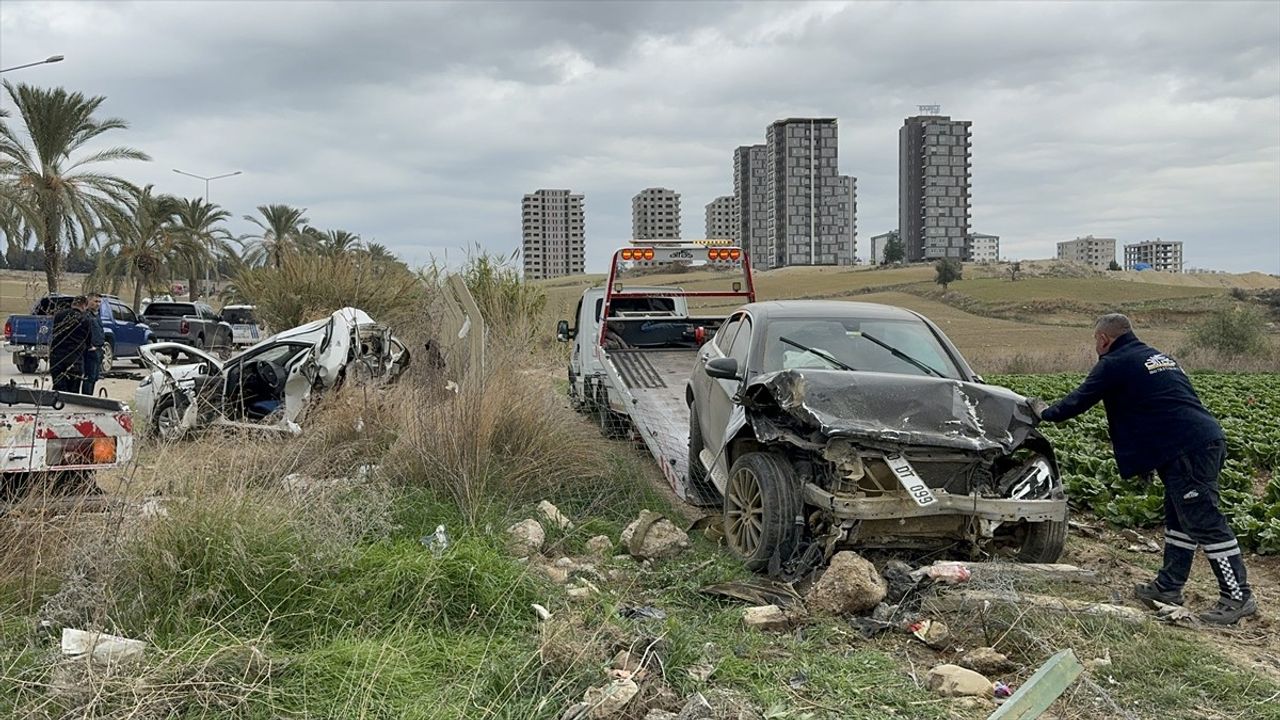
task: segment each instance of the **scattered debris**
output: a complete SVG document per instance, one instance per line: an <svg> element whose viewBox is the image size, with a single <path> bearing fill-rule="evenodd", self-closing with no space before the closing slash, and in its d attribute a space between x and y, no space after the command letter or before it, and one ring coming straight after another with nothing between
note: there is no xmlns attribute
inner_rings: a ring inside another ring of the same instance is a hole
<svg viewBox="0 0 1280 720"><path fill-rule="evenodd" d="M1154 614L1155 619L1166 623L1190 626L1198 623L1198 619L1192 611L1183 606L1168 604L1157 601L1153 601L1156 607Z"/></svg>
<svg viewBox="0 0 1280 720"><path fill-rule="evenodd" d="M663 620L667 618L667 614L662 610L658 608L650 606L621 606L618 610L619 616L626 619L644 619Z"/></svg>
<svg viewBox="0 0 1280 720"><path fill-rule="evenodd" d="M927 688L941 695L950 697L965 696L992 697L993 693L993 683L980 673L952 664L942 664L931 669L926 676L925 684Z"/></svg>
<svg viewBox="0 0 1280 720"><path fill-rule="evenodd" d="M531 606L540 621L548 621L552 619L552 615L548 609L540 604L534 603Z"/></svg>
<svg viewBox="0 0 1280 720"><path fill-rule="evenodd" d="M644 509L637 519L628 525L621 533L621 541L627 548L630 555L638 559L656 559L674 557L690 545L687 534L662 515Z"/></svg>
<svg viewBox="0 0 1280 720"><path fill-rule="evenodd" d="M676 720L709 720L715 716L715 709L706 697L701 693L694 693L686 702L679 713L676 716Z"/></svg>
<svg viewBox="0 0 1280 720"><path fill-rule="evenodd" d="M791 584L776 582L764 579L752 579L748 580L723 583L706 586L700 589L701 593L739 600L756 605L775 605L784 608L803 601Z"/></svg>
<svg viewBox="0 0 1280 720"><path fill-rule="evenodd" d="M507 528L508 539L507 546L509 552L516 557L529 557L538 553L545 542L545 532L540 523L532 519L526 519Z"/></svg>
<svg viewBox="0 0 1280 720"><path fill-rule="evenodd" d="M912 569L910 565L900 560L888 560L884 565L881 573L888 585L888 590L885 601L893 605L900 604L908 595L916 589L918 582L912 575Z"/></svg>
<svg viewBox="0 0 1280 720"><path fill-rule="evenodd" d="M450 540L443 524L439 524L433 533L422 537L419 541L425 548L437 555L441 554L450 546Z"/></svg>
<svg viewBox="0 0 1280 720"><path fill-rule="evenodd" d="M993 696L999 699L1007 698L1012 695L1013 691L1011 687L1005 683L1000 681L996 681L993 686Z"/></svg>
<svg viewBox="0 0 1280 720"><path fill-rule="evenodd" d="M927 577L939 583L946 584L957 584L967 582L971 576L971 570L963 563L952 561L937 561L932 565L915 570L911 573L911 577L918 582Z"/></svg>
<svg viewBox="0 0 1280 720"><path fill-rule="evenodd" d="M807 594L807 602L810 608L817 611L840 615L858 613L872 609L887 597L888 585L871 563L853 551L841 551L833 556L828 567Z"/></svg>
<svg viewBox="0 0 1280 720"><path fill-rule="evenodd" d="M1095 670L1102 667L1108 667L1112 665L1109 649L1104 651L1104 656L1099 658L1095 658L1085 661L1084 665L1091 670Z"/></svg>
<svg viewBox="0 0 1280 720"><path fill-rule="evenodd" d="M1030 605L1045 610L1108 617L1130 622L1142 622L1150 618L1146 613L1135 608L1105 603L1099 603L1035 594L1012 592L998 592L979 590L964 590L940 595L930 601L940 609L961 610L974 605L980 606L985 603L1008 604L1024 607Z"/></svg>
<svg viewBox="0 0 1280 720"><path fill-rule="evenodd" d="M621 712L639 692L639 687L634 681L628 677L614 679L603 687L589 689L585 692L583 701L588 707L587 717L595 719L612 718L618 716Z"/></svg>
<svg viewBox="0 0 1280 720"><path fill-rule="evenodd" d="M957 662L962 666L986 675L991 675L1012 670L1014 665L1007 656L990 647L981 647L968 651Z"/></svg>
<svg viewBox="0 0 1280 720"><path fill-rule="evenodd" d="M543 500L538 504L537 508L546 519L550 523L563 531L572 530L574 526L573 522L566 516L553 504L547 500Z"/></svg>
<svg viewBox="0 0 1280 720"><path fill-rule="evenodd" d="M989 720L1011 720L1027 718L1039 718L1081 673L1083 668L1072 650L1068 649L1059 652L1046 661L1039 669L990 716Z"/></svg>
<svg viewBox="0 0 1280 720"><path fill-rule="evenodd" d="M764 605L746 608L743 614L743 622L747 627L765 630L786 630L792 626L792 618L777 605Z"/></svg>
<svg viewBox="0 0 1280 720"><path fill-rule="evenodd" d="M888 621L860 616L855 616L850 619L851 624L860 632L863 637L869 638L894 628L894 624Z"/></svg>
<svg viewBox="0 0 1280 720"><path fill-rule="evenodd" d="M1122 536L1133 544L1129 545L1127 549L1134 552L1159 553L1162 552L1161 546L1153 540L1144 536L1132 529L1127 528L1122 531Z"/></svg>
<svg viewBox="0 0 1280 720"><path fill-rule="evenodd" d="M133 661L141 659L147 644L143 641L102 633L92 632L69 628L63 628L61 636L61 650L64 655L77 656L88 654L93 663L104 665Z"/></svg>
<svg viewBox="0 0 1280 720"><path fill-rule="evenodd" d="M586 543L586 549L589 554L602 558L608 557L613 550L614 544L612 540L606 535L598 535L589 539Z"/></svg>
<svg viewBox="0 0 1280 720"><path fill-rule="evenodd" d="M592 587L587 585L568 588L566 593L571 602L588 602L593 597Z"/></svg>
<svg viewBox="0 0 1280 720"><path fill-rule="evenodd" d="M925 619L912 624L908 628L912 635L928 646L935 649L942 649L946 647L950 634L948 626L940 620Z"/></svg>
<svg viewBox="0 0 1280 720"><path fill-rule="evenodd" d="M1068 525L1069 529L1081 535L1097 539L1103 537L1102 529L1096 526L1073 520L1069 520Z"/></svg>
<svg viewBox="0 0 1280 720"><path fill-rule="evenodd" d="M152 497L147 499L140 508L140 513L143 518L152 519L163 517L168 517L169 513L157 498Z"/></svg>
<svg viewBox="0 0 1280 720"><path fill-rule="evenodd" d="M791 689L798 690L804 688L808 683L809 678L804 672L798 672L790 677L788 680L788 685Z"/></svg>

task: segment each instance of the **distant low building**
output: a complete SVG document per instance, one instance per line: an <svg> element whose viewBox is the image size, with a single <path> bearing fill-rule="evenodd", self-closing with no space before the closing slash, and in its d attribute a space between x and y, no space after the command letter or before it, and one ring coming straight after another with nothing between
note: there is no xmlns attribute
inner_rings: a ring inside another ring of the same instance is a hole
<svg viewBox="0 0 1280 720"><path fill-rule="evenodd" d="M1115 261L1116 253L1116 240L1112 238L1096 238L1092 234L1069 241L1057 242L1057 259L1079 262L1088 265L1098 270L1108 270L1111 264Z"/></svg>
<svg viewBox="0 0 1280 720"><path fill-rule="evenodd" d="M873 265L879 265L884 263L885 246L891 241L900 239L899 231L895 230L874 236L870 240L869 262Z"/></svg>
<svg viewBox="0 0 1280 720"><path fill-rule="evenodd" d="M1158 238L1156 240L1124 245L1124 266L1126 270L1139 269L1139 266L1145 265L1144 269L1149 269L1173 273L1181 273L1183 269L1183 243L1179 241L1163 241Z"/></svg>
<svg viewBox="0 0 1280 720"><path fill-rule="evenodd" d="M986 263L998 262L1000 255L1000 240L999 236L980 233L971 233L968 238L969 254L968 260L973 262Z"/></svg>

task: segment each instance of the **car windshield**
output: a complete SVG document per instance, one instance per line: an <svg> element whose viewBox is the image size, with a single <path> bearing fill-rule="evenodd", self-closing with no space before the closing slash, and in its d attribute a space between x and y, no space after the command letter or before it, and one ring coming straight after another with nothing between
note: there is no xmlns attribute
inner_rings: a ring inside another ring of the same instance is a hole
<svg viewBox="0 0 1280 720"><path fill-rule="evenodd" d="M198 314L194 305L190 304L170 303L152 303L145 309L143 314L148 317L156 318L193 316Z"/></svg>
<svg viewBox="0 0 1280 720"><path fill-rule="evenodd" d="M961 379L960 373L935 335L923 322L914 319L804 318L775 318L768 321L762 367L763 372L807 368L839 368L820 354L825 353L858 371L919 375L934 375L902 355L907 356L947 378ZM783 337L820 353L810 352L782 341ZM900 354L890 351L885 344L897 350Z"/></svg>
<svg viewBox="0 0 1280 720"><path fill-rule="evenodd" d="M253 314L253 310L244 308L227 308L222 311L222 316L224 321L231 324L241 324L252 325L257 324Z"/></svg>

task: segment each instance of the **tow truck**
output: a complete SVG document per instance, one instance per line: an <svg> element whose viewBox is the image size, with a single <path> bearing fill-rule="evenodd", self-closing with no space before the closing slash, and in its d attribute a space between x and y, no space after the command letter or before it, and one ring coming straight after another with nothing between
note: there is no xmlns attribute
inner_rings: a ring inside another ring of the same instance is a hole
<svg viewBox="0 0 1280 720"><path fill-rule="evenodd" d="M730 299L744 304L756 300L749 257L740 247L710 241L653 241L637 241L614 252L605 286L587 289L576 307L574 325L563 319L557 325L557 340L573 343L568 372L570 400L575 408L594 417L607 438L639 437L654 457L670 486L685 501L699 506L719 502L715 490L690 484L688 443L689 411L687 383L704 342L713 336L724 320L723 313L705 317L689 315L689 299ZM727 289L687 290L679 287L632 284L626 272L679 264L719 269L736 278Z"/></svg>

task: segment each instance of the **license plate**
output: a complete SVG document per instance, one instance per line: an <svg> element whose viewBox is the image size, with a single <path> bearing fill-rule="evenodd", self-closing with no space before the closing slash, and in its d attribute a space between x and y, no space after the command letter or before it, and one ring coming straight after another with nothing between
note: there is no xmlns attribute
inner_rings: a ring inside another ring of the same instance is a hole
<svg viewBox="0 0 1280 720"><path fill-rule="evenodd" d="M886 462L910 497L919 506L927 506L936 502L936 498L920 476L916 472L907 459L901 455L896 453L885 454Z"/></svg>

